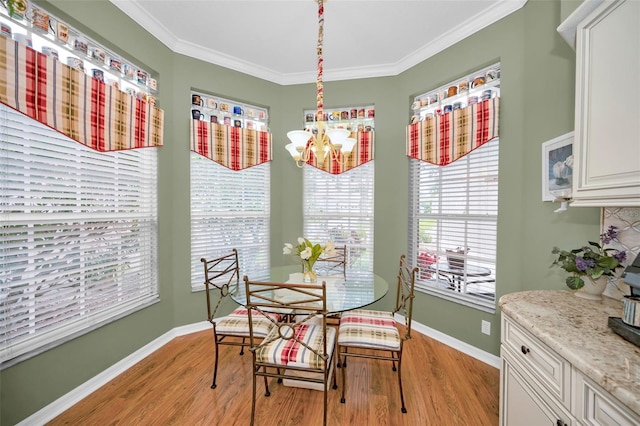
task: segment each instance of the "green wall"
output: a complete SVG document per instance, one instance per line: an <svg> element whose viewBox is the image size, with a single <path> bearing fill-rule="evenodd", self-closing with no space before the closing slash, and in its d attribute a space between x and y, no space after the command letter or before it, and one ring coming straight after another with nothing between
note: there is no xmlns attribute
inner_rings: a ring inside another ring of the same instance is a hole
<svg viewBox="0 0 640 426"><path fill-rule="evenodd" d="M541 202L541 143L573 129L575 54L555 31L567 12L566 2L531 0L520 10L398 76L325 83L325 103L328 108L370 103L376 105L375 218L375 272L393 283L399 254L406 252L408 161L404 153L404 132L412 97L498 60L502 62L501 97L497 295L529 289L564 288L561 272L549 269L553 245L569 246L599 233L599 208L571 208L564 214L554 214L557 204ZM13 424L24 419L174 327L205 320L203 294L190 292L189 224L189 154L188 125L189 92L191 88L269 107L274 144L272 170L272 264L282 263L281 246L300 235L302 227L301 174L284 149L287 130L300 127L303 108L314 108L315 84L282 86L173 53L106 0L39 3L87 34L156 73L160 88L159 106L165 110L165 146L159 150L159 180L160 302L0 372L0 424ZM414 320L497 356L499 352L499 313L493 315L420 293L417 297ZM480 333L482 319L492 322L491 337ZM392 305L392 292L376 306L388 308Z"/></svg>

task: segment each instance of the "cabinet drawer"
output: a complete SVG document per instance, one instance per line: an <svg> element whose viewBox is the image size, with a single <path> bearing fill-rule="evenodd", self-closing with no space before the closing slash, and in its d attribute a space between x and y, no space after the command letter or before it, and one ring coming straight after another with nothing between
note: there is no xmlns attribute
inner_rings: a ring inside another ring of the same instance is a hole
<svg viewBox="0 0 640 426"><path fill-rule="evenodd" d="M511 351L503 351L501 370L501 399L500 426L542 426L546 425L553 426L571 426L577 424L572 416L566 408L558 405L554 399L548 397L544 391L536 387L535 382L513 359Z"/></svg>
<svg viewBox="0 0 640 426"><path fill-rule="evenodd" d="M600 388L599 386L576 370L574 371L575 391L575 413L578 420L581 424L592 425L604 425L611 426L615 425L626 426L632 426L640 424L640 417L626 408L618 401Z"/></svg>
<svg viewBox="0 0 640 426"><path fill-rule="evenodd" d="M570 408L571 366L568 362L545 346L528 332L513 322L507 315L502 315L502 342L504 347L510 350L517 362L527 369L529 374L534 377L545 391L561 402L566 408Z"/></svg>

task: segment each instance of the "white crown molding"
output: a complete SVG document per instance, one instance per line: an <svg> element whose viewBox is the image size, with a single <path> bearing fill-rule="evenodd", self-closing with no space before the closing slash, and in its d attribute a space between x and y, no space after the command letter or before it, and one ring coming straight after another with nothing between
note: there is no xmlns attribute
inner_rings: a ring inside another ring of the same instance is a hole
<svg viewBox="0 0 640 426"><path fill-rule="evenodd" d="M148 14L144 9L139 6L137 1L127 0L109 0L117 7L174 52L282 85L287 85L313 83L316 79L315 71L304 73L280 73L248 61L243 61L221 52L176 38L171 31ZM496 3L485 12L460 24L441 36L405 57L396 63L357 68L325 70L324 81L332 81L391 76L397 75L442 51L460 41L523 7L528 0L503 0Z"/></svg>
<svg viewBox="0 0 640 426"><path fill-rule="evenodd" d="M485 12L463 22L429 43L404 58L395 65L395 75L405 71L414 66L483 29L523 7L529 0L505 0L495 4Z"/></svg>
<svg viewBox="0 0 640 426"><path fill-rule="evenodd" d="M18 423L16 426L25 426L46 424L56 417L136 364L175 338L184 335L209 329L212 325L207 321L191 324L175 328L162 335L81 385L51 403L32 415ZM413 321L412 325L415 330L442 343L496 368L500 369L500 358L438 331ZM399 323L404 323L403 316L398 315L394 316Z"/></svg>
<svg viewBox="0 0 640 426"><path fill-rule="evenodd" d="M605 1L603 0L586 0L577 8L557 27L557 31L570 46L575 50L576 48L576 30L579 23Z"/></svg>
<svg viewBox="0 0 640 426"><path fill-rule="evenodd" d="M204 61L216 65L236 71L279 84L283 85L282 79L282 75L274 71L251 62L241 60L237 58L218 51L214 49L206 48L201 45L182 40L177 40L175 44L174 52L180 54Z"/></svg>
<svg viewBox="0 0 640 426"><path fill-rule="evenodd" d="M175 48L177 39L168 28L163 25L146 12L144 8L140 7L138 1L126 0L111 0L109 1L122 11L139 25L151 34L170 49L175 52Z"/></svg>

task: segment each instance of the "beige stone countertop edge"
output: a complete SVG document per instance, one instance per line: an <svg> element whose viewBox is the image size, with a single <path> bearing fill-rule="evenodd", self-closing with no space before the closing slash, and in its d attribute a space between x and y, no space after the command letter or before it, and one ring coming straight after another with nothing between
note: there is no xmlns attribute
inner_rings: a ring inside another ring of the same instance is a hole
<svg viewBox="0 0 640 426"><path fill-rule="evenodd" d="M622 302L606 297L601 301L590 301L575 296L571 290L535 290L506 294L500 298L499 303L501 311L552 349L585 375L614 396L635 413L640 415L640 347L625 340L608 327L608 317L621 317Z"/></svg>

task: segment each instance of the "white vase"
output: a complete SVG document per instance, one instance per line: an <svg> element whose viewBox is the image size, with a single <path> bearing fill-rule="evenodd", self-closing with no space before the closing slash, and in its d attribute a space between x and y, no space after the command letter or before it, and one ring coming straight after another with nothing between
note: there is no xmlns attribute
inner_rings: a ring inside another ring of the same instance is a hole
<svg viewBox="0 0 640 426"><path fill-rule="evenodd" d="M589 276L582 276L585 285L575 293L576 296L585 299L598 301L602 300L602 295L606 288L608 281L608 277L604 275L599 278L595 280Z"/></svg>

